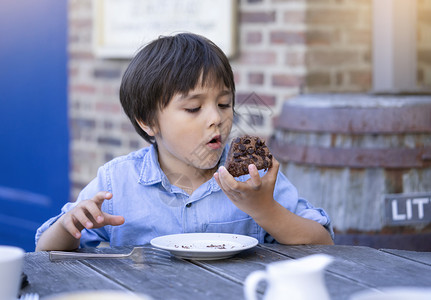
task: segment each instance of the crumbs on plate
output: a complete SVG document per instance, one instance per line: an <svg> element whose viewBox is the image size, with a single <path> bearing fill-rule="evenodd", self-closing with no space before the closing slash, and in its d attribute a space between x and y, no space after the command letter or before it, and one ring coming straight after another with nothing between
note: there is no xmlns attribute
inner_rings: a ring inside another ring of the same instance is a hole
<svg viewBox="0 0 431 300"><path fill-rule="evenodd" d="M226 249L226 245L225 244L217 245L212 244L210 245L205 246L208 248L221 249Z"/></svg>
<svg viewBox="0 0 431 300"><path fill-rule="evenodd" d="M209 244L211 245L206 245L206 248L219 249L227 249L226 246L226 244ZM175 244L174 247L177 248L188 249L192 249L194 248L193 245L179 245ZM235 246L231 246L231 249L235 248Z"/></svg>

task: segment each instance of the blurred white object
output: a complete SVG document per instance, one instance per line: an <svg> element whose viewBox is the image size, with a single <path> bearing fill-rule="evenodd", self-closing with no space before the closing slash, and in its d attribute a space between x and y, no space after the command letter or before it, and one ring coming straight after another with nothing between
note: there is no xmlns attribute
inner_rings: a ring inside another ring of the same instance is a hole
<svg viewBox="0 0 431 300"><path fill-rule="evenodd" d="M45 300L102 300L100 299L107 300L152 300L152 298L146 295L140 294L136 294L131 292L114 290L96 290L92 291L70 292L57 294L42 298Z"/></svg>
<svg viewBox="0 0 431 300"><path fill-rule="evenodd" d="M24 257L25 253L23 249L17 247L9 246L5 246L1 245L0 248L0 300L15 300L17 297L21 282L21 276Z"/></svg>
<svg viewBox="0 0 431 300"><path fill-rule="evenodd" d="M39 295L36 293L26 293L28 294L24 294L18 299L21 300L39 300Z"/></svg>
<svg viewBox="0 0 431 300"><path fill-rule="evenodd" d="M387 288L380 291L366 291L357 293L352 296L350 300L431 300L431 288L425 288L403 287L397 287L395 288Z"/></svg>
<svg viewBox="0 0 431 300"><path fill-rule="evenodd" d="M257 299L256 294L256 290L257 286L260 281L266 281L268 285L263 299L268 300L313 300L317 299L322 300L329 300L330 298L324 280L324 269L334 260L331 256L323 254L317 254L294 260L288 260L272 263L268 265L265 271L260 270L252 272L246 279L244 287L245 297L248 300L253 300Z"/></svg>

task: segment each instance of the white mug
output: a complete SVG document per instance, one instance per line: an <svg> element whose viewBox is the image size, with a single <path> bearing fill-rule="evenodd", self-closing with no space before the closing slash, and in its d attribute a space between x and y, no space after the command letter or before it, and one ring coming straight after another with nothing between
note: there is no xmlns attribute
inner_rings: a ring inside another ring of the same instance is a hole
<svg viewBox="0 0 431 300"><path fill-rule="evenodd" d="M21 275L23 266L24 256L25 253L23 249L17 247L0 245L0 300L13 300L17 299L18 294L21 283Z"/></svg>
<svg viewBox="0 0 431 300"><path fill-rule="evenodd" d="M288 260L272 263L267 266L265 270L253 271L246 279L244 286L245 299L250 300L256 300L256 289L259 282L265 280L268 284L263 299L268 300L329 300L330 298L324 280L324 269L334 260L331 256L323 254L317 254L295 260Z"/></svg>

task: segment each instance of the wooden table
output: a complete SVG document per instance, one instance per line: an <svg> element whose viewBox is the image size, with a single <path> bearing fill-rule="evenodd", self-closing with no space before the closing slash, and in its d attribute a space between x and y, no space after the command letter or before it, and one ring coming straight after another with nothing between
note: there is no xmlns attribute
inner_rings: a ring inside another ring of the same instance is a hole
<svg viewBox="0 0 431 300"><path fill-rule="evenodd" d="M149 295L156 299L243 299L243 281L252 271L265 269L267 264L281 260L294 259L318 253L324 253L332 256L336 259L325 271L326 284L332 299L348 299L354 293L365 290L399 286L420 287L431 287L431 252L418 252L398 250L377 250L372 248L356 246L289 246L269 244L261 244L228 259L211 261L184 260L172 257L165 263L154 261L144 264L137 264L128 259L116 259L50 262L48 252L26 253L24 268L24 272L28 277L29 284L21 290L22 293L37 292L42 297L61 292L104 289L129 290ZM89 248L85 252L126 252L132 248ZM265 286L261 283L259 291L263 294Z"/></svg>

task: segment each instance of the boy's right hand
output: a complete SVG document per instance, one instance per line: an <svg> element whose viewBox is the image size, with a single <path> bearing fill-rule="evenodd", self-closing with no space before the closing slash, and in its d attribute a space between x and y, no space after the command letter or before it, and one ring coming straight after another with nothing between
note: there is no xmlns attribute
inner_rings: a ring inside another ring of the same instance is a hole
<svg viewBox="0 0 431 300"><path fill-rule="evenodd" d="M112 193L103 191L97 193L93 198L79 202L75 207L60 218L59 220L65 230L75 238L80 240L81 236L81 232L84 228L89 229L99 228L108 225L118 226L124 223L124 217L112 215L102 212L101 207L103 202L112 198Z"/></svg>

